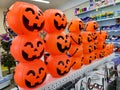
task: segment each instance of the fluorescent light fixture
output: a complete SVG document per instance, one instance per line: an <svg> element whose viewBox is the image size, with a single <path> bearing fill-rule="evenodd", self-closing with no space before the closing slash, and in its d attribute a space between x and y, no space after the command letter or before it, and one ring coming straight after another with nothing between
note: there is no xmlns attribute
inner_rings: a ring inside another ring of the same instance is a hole
<svg viewBox="0 0 120 90"><path fill-rule="evenodd" d="M49 4L50 2L49 1L41 0L31 0L33 1L45 3Z"/></svg>

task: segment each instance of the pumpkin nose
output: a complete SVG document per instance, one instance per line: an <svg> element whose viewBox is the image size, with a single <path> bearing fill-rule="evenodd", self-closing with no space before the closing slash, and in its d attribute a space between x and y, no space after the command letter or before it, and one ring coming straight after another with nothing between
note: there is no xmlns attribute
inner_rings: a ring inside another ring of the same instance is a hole
<svg viewBox="0 0 120 90"><path fill-rule="evenodd" d="M67 40L64 41L67 42Z"/></svg>
<svg viewBox="0 0 120 90"><path fill-rule="evenodd" d="M62 18L62 21L64 21L64 18Z"/></svg>
<svg viewBox="0 0 120 90"><path fill-rule="evenodd" d="M64 67L67 68L67 66Z"/></svg>
<svg viewBox="0 0 120 90"><path fill-rule="evenodd" d="M37 15L36 18L37 19L39 19Z"/></svg>
<svg viewBox="0 0 120 90"><path fill-rule="evenodd" d="M40 77L38 76L37 76L36 79Z"/></svg>
<svg viewBox="0 0 120 90"><path fill-rule="evenodd" d="M35 47L34 51L38 51Z"/></svg>

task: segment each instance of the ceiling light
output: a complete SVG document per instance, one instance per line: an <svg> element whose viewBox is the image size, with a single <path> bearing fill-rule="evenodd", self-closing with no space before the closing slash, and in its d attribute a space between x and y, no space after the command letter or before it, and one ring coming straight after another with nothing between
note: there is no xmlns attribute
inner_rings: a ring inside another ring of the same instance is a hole
<svg viewBox="0 0 120 90"><path fill-rule="evenodd" d="M49 4L50 2L49 1L41 0L31 0L33 1L45 3Z"/></svg>

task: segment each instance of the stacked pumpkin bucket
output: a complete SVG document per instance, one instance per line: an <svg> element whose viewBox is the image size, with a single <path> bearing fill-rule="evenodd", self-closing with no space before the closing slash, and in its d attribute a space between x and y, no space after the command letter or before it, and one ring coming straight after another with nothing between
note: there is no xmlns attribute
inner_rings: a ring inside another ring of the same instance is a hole
<svg viewBox="0 0 120 90"><path fill-rule="evenodd" d="M84 28L84 23L82 20L78 19L72 19L69 24L68 26L69 34L66 34L64 31L67 25L67 20L65 15L62 11L55 9L49 9L44 12L44 13L36 6L35 5L23 2L16 2L10 7L6 17L9 26L17 35L13 40L10 49L11 54L12 54L15 59L15 60L19 62L15 69L14 78L15 81L18 85L19 86L25 90L33 89L41 87L47 80L48 73L53 78L59 78L64 76L68 74L70 71L80 69L83 65L87 65L94 61L95 60L101 60L98 58L102 58L113 53L114 44L106 44L105 41L107 34L105 31L96 31L98 28L98 23L95 21L91 21L87 23L85 27ZM40 59L44 54L44 51L50 54L50 55L45 61ZM39 34L40 34L43 29L47 34L44 40L40 38Z"/></svg>

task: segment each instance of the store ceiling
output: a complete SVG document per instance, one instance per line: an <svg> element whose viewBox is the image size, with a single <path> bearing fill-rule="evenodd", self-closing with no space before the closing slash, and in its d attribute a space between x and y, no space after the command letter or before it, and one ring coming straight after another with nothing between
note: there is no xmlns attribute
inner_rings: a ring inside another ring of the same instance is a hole
<svg viewBox="0 0 120 90"><path fill-rule="evenodd" d="M50 4L48 4L36 2L29 0L0 0L0 8L9 8L14 2L19 1L23 1L31 3L37 5L40 9L44 11L45 10L49 8L55 8L59 7L64 4L70 1L68 0L47 0L50 1Z"/></svg>

